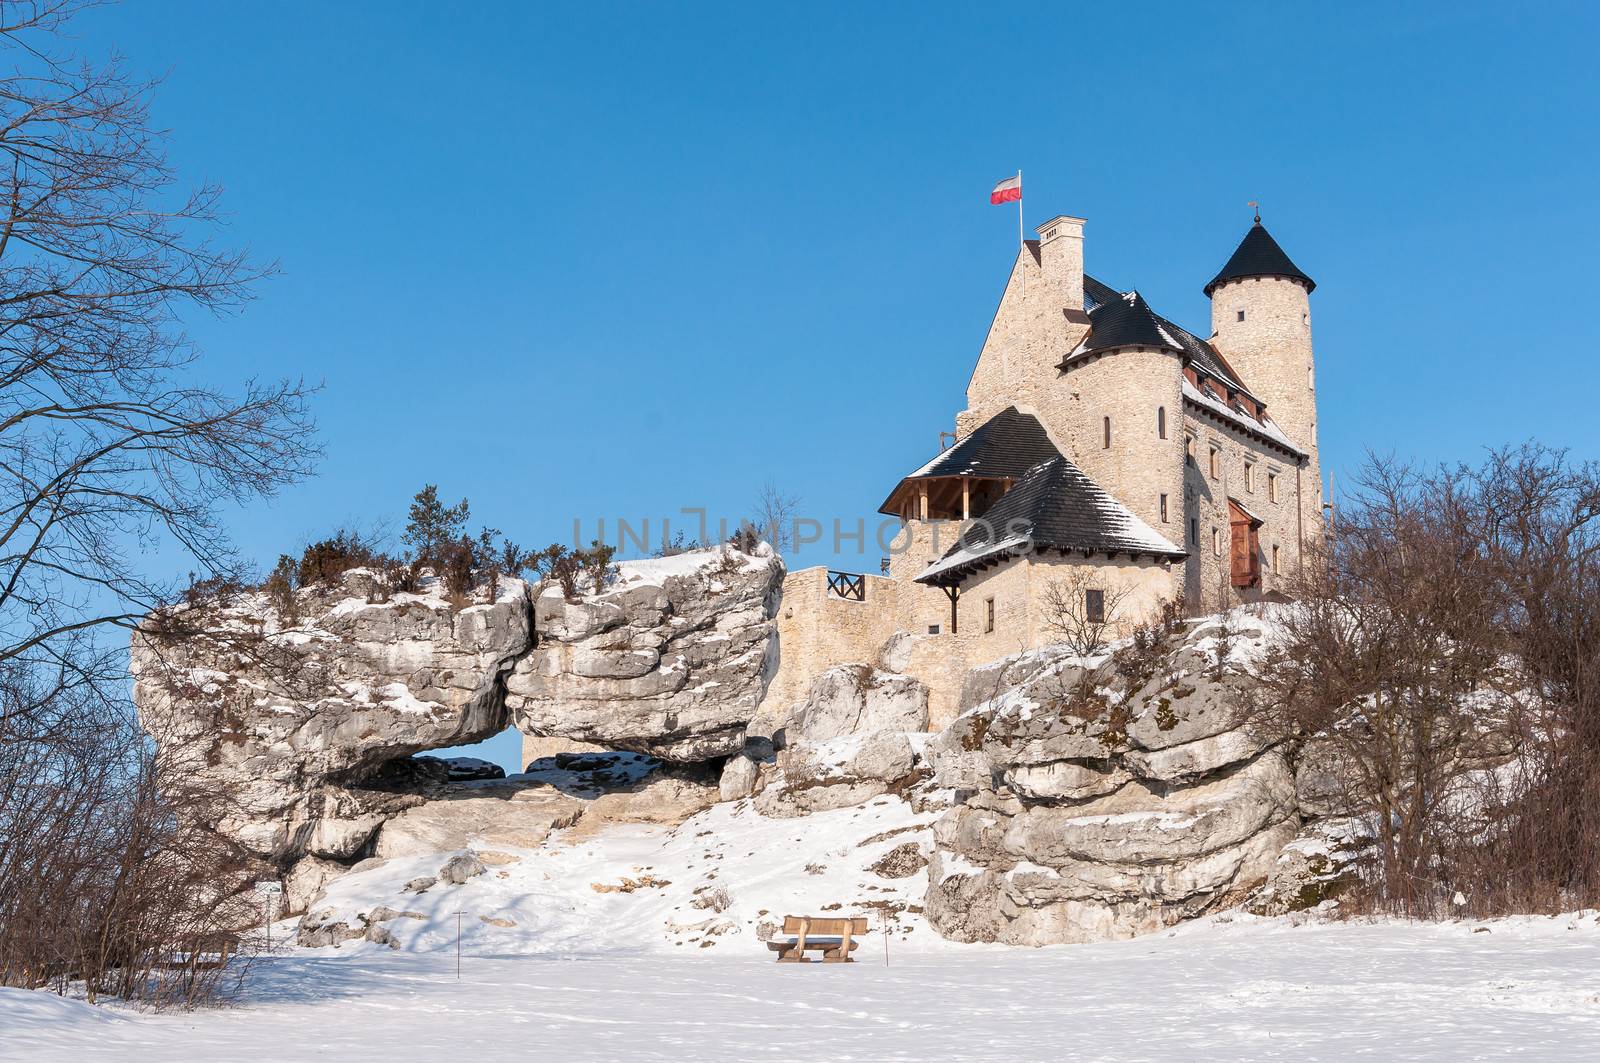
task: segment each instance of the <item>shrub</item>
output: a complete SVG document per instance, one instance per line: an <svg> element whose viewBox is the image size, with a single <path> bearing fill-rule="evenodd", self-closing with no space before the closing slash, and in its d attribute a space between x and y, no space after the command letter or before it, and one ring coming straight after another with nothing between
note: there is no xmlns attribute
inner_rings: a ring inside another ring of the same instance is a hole
<svg viewBox="0 0 1600 1063"><path fill-rule="evenodd" d="M384 556L360 533L350 529L340 529L332 537L316 542L305 548L298 566L298 587L305 587L316 584L335 586L344 573L356 568L379 567Z"/></svg>
<svg viewBox="0 0 1600 1063"><path fill-rule="evenodd" d="M616 548L597 539L592 541L589 549L575 552L584 573L592 579L595 593L601 593L604 589L605 582L611 568Z"/></svg>

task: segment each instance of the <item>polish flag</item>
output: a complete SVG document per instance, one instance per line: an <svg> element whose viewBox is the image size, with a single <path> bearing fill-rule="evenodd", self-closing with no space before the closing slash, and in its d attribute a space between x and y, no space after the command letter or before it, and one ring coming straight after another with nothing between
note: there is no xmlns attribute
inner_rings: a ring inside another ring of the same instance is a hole
<svg viewBox="0 0 1600 1063"><path fill-rule="evenodd" d="M1022 200L1021 178L1020 174L1004 180L996 185L991 193L990 204L999 204Z"/></svg>

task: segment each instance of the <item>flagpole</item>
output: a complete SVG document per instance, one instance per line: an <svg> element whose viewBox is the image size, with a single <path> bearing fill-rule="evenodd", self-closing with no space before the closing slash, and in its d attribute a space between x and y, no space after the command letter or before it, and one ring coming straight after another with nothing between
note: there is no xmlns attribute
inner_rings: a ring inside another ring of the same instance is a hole
<svg viewBox="0 0 1600 1063"><path fill-rule="evenodd" d="M1017 174L1019 195L1018 200L1019 242L1019 255L1025 247L1023 211L1021 194L1022 188L1022 171L1019 169Z"/></svg>
<svg viewBox="0 0 1600 1063"><path fill-rule="evenodd" d="M1019 248L1019 267L1022 271L1021 292L1025 297L1026 271L1025 264L1022 260L1025 249L1022 192L1022 172L1019 167L1017 174L1018 186Z"/></svg>

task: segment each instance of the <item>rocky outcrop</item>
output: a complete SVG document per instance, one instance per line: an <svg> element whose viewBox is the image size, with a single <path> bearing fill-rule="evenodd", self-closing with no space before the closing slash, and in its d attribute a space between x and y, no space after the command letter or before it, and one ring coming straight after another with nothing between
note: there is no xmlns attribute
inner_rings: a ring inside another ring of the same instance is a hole
<svg viewBox="0 0 1600 1063"><path fill-rule="evenodd" d="M748 555L731 547L621 565L617 579L602 592L568 602L556 586L548 586L533 603L537 645L517 662L507 681L507 703L517 726L527 733L568 738L681 762L705 761L739 752L776 660L775 616L784 570L781 560L763 543Z"/></svg>
<svg viewBox="0 0 1600 1063"><path fill-rule="evenodd" d="M921 773L928 713L928 689L917 679L876 670L868 665L850 664L829 669L814 680L805 700L791 714L782 731L781 784L765 789L756 797L757 808L771 815L797 815L854 805L913 782Z"/></svg>
<svg viewBox="0 0 1600 1063"><path fill-rule="evenodd" d="M932 744L935 780L956 788L963 799L936 824L927 907L933 926L952 939L1035 945L1130 936L1236 901L1268 877L1280 852L1299 830L1294 774L1272 740L1249 722L1250 662L1263 648L1270 629L1248 613L1236 613L1127 647L1107 660L1084 661L1059 650L1040 650L975 670L966 683L967 711Z"/></svg>
<svg viewBox="0 0 1600 1063"><path fill-rule="evenodd" d="M366 570L349 570L335 586L302 589L289 604L262 592L236 592L151 618L132 641L136 704L145 729L200 790L219 796L210 826L282 871L297 884L290 903L307 904L337 866L431 846L456 847L465 835L501 836L526 843L574 820L581 801L526 778L498 786L498 767L468 758L425 758L412 754L482 741L514 723L526 733L576 739L678 762L718 761L745 746L744 729L762 696L775 654L773 616L783 573L782 562L763 544L746 553L731 546L614 566L602 591L567 600L553 582L541 590L504 578L492 603L483 587L462 600L424 574L419 593L386 593ZM586 807L597 819L657 816L680 818L715 794L715 780L657 777L650 800L626 793ZM470 792L453 788L470 781L490 784Z"/></svg>
<svg viewBox="0 0 1600 1063"><path fill-rule="evenodd" d="M437 589L375 601L369 574L355 569L336 588L301 591L293 618L283 616L261 592L189 608L167 621L204 632L168 639L159 624L147 624L133 641L134 696L143 727L201 788L227 797L214 825L220 832L262 857L283 862L305 854L345 860L362 850L380 825L429 789L426 768L407 769L413 778L385 777L384 766L417 752L479 741L505 728L502 678L532 643L526 585L503 580L497 600L456 607ZM438 784L449 779L449 767L438 761Z"/></svg>

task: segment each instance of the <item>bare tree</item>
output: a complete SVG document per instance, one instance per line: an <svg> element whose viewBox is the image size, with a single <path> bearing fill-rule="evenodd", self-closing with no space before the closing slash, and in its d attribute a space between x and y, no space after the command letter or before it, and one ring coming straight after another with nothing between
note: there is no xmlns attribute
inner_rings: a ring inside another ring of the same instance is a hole
<svg viewBox="0 0 1600 1063"><path fill-rule="evenodd" d="M194 380L197 351L182 328L185 315L236 311L271 269L215 242L219 188L181 192L147 108L153 83L134 78L117 59L96 65L58 51L69 21L89 0L26 0L0 6L0 44L13 64L0 74L0 763L0 926L0 980L24 982L90 971L133 971L163 948L132 925L169 927L227 905L194 891L171 795L160 791L161 771L128 718L125 637L141 617L179 596L185 585L143 561L158 551L186 554L192 585L223 587L241 570L222 521L225 507L265 496L309 473L317 456L303 383L250 381L232 395ZM18 943L17 927L33 926L32 944ZM137 992L126 979L106 984L115 992Z"/></svg>
<svg viewBox="0 0 1600 1063"><path fill-rule="evenodd" d="M794 550L794 520L799 511L801 501L797 496L783 492L769 479L761 489L755 501L750 522L759 536L770 544L779 555L788 555Z"/></svg>
<svg viewBox="0 0 1600 1063"><path fill-rule="evenodd" d="M1123 621L1122 608L1130 592L1126 585L1112 586L1087 567L1071 567L1062 575L1049 581L1041 598L1044 625L1078 656L1091 656L1104 649L1115 626Z"/></svg>
<svg viewBox="0 0 1600 1063"><path fill-rule="evenodd" d="M1494 453L1481 468L1424 471L1387 459L1371 459L1342 505L1338 535L1296 589L1298 602L1285 613L1286 642L1272 654L1265 669L1275 722L1302 759L1315 758L1341 809L1370 823L1376 840L1368 901L1375 907L1425 916L1445 910L1458 891L1479 914L1511 910L1561 910L1593 904L1600 895L1600 814L1594 810L1600 798L1600 690L1593 663L1600 654L1600 466L1572 466L1557 452L1529 447Z"/></svg>

